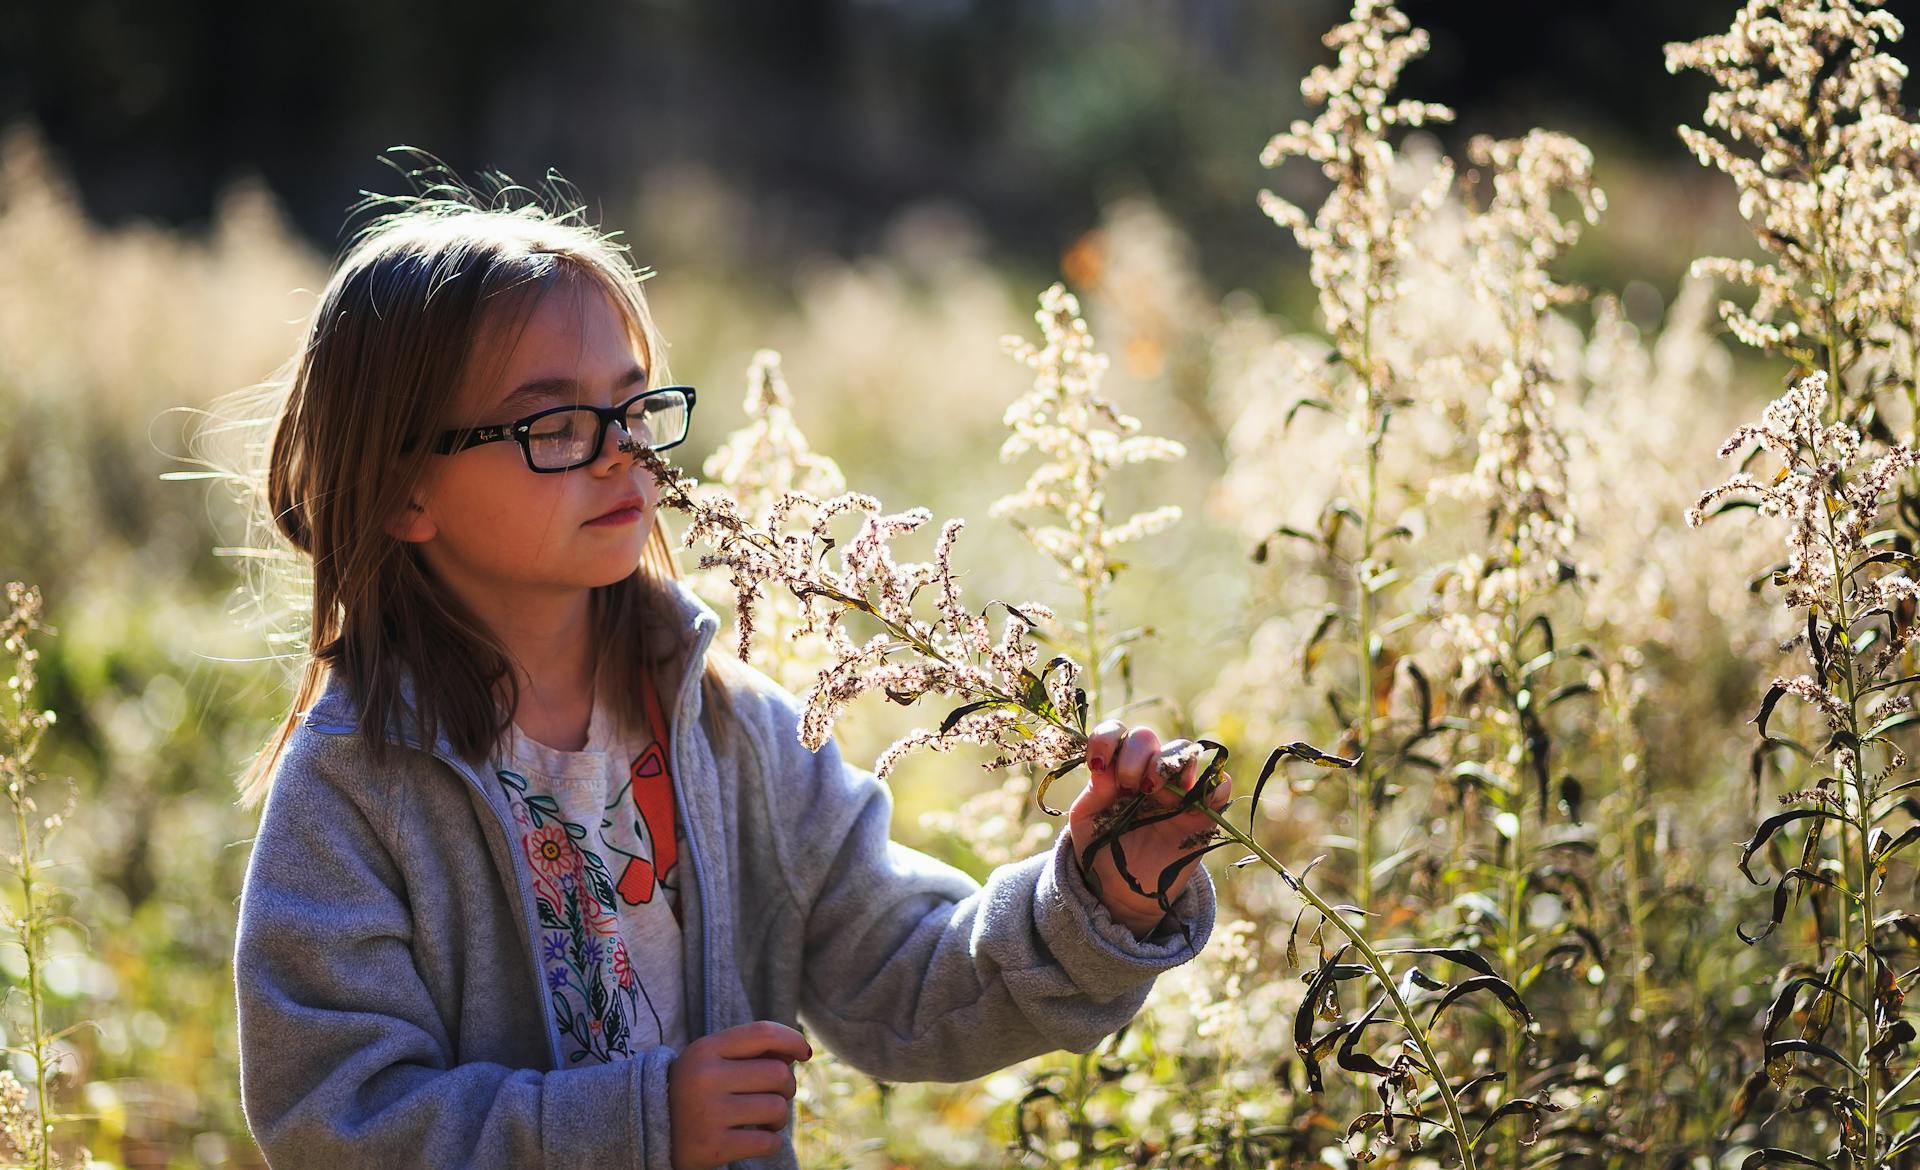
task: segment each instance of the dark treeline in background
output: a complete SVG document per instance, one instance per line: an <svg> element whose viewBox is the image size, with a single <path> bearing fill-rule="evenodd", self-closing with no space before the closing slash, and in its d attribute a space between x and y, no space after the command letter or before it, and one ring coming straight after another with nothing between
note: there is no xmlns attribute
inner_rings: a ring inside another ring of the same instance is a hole
<svg viewBox="0 0 1920 1170"><path fill-rule="evenodd" d="M732 253L771 262L816 249L849 254L869 247L893 210L932 196L976 217L992 247L1012 262L1046 266L1112 193L1149 192L1195 236L1203 269L1223 283L1242 281L1275 258L1275 242L1252 197L1262 184L1310 192L1312 174L1269 175L1256 160L1265 139L1303 111L1297 79L1327 55L1318 38L1346 9L1331 0L577 0L437 0L259 4L230 0L15 0L0 64L0 121L35 124L99 221L142 217L187 227L205 220L226 182L257 173L315 245L332 252L357 191L405 189L377 154L402 142L429 150L468 176L485 166L530 182L554 166L616 220L662 168L694 164L748 201ZM1661 44L1725 29L1734 0L1637 0L1627 3L1407 0L1402 9L1432 33L1433 51L1407 73L1405 94L1455 104L1461 121L1439 133L1453 147L1472 132L1514 134L1538 124L1579 134L1598 154L1674 171L1692 167L1672 131L1676 120L1698 121L1705 80L1665 74ZM1910 23L1911 1L1889 6Z"/></svg>

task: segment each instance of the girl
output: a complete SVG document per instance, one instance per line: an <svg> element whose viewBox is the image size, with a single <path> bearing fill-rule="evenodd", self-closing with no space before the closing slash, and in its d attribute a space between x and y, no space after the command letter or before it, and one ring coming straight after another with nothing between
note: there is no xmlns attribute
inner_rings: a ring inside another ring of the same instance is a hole
<svg viewBox="0 0 1920 1170"><path fill-rule="evenodd" d="M671 384L662 343L623 248L568 209L503 205L445 185L397 203L354 237L323 292L277 403L261 490L273 527L312 576L309 645L292 711L242 782L247 802L264 804L240 902L235 964L243 1109L259 1145L275 1168L627 1166L647 1170L796 1166L788 1124L805 1024L853 1066L888 1081L966 1080L1058 1048L1085 1053L1135 1015L1158 973L1190 959L1211 933L1215 893L1203 866L1179 874L1174 920L1130 892L1104 853L1095 897L1068 851L1092 842L1094 814L1144 786L1166 805L1154 731L1109 721L1090 736L1090 779L1050 852L994 870L985 883L889 839L890 791L836 750L801 747L797 699L713 645L719 618L680 582L640 445L666 450L685 439L697 392ZM1134 871L1157 875L1207 817L1196 810L1134 831L1124 845Z"/></svg>

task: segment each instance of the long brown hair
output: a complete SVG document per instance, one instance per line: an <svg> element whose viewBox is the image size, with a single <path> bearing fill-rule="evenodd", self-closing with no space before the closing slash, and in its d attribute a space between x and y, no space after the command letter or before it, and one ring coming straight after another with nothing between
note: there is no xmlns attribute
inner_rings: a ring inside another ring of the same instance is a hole
<svg viewBox="0 0 1920 1170"><path fill-rule="evenodd" d="M438 586L415 546L390 534L386 521L404 507L433 454L419 439L450 427L458 389L482 349L504 355L541 297L562 283L599 288L621 312L644 359L650 386L668 383L666 353L639 284L651 274L628 263L626 246L583 219L583 208L551 171L546 198L491 174L497 190L485 196L438 167L445 177L412 196L371 196L360 207L390 207L353 236L320 296L300 350L266 387L272 438L245 478L272 544L289 545L310 597L292 709L239 779L242 806L259 805L302 714L338 671L357 703L362 731L380 762L409 712L402 677L433 682L414 688L412 730L429 746L441 731L465 759L483 760L509 730L520 690L505 646L451 592ZM634 573L593 591L590 617L595 644L630 646L606 664L616 712L639 724L645 671L658 681L686 633L667 624L678 612L665 583L681 577L659 516ZM726 684L728 655L711 648L701 666L707 725L719 752L735 733ZM497 325L511 331L506 345L478 347L483 330Z"/></svg>

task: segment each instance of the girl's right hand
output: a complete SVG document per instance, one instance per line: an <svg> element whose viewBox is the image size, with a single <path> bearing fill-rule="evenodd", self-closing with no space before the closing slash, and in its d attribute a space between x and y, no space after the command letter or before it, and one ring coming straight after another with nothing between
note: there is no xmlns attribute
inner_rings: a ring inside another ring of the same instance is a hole
<svg viewBox="0 0 1920 1170"><path fill-rule="evenodd" d="M786 1126L797 1085L791 1062L811 1059L812 1047L801 1033L779 1022L763 1020L727 1029L695 1040L671 1062L668 1073L672 1160L675 1170L709 1170L745 1158L770 1156L782 1147L779 1131Z"/></svg>

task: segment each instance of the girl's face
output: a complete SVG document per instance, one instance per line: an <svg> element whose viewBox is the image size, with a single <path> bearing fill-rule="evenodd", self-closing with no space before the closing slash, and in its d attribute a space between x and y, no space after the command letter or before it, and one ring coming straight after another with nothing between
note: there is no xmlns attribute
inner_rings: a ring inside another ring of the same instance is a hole
<svg viewBox="0 0 1920 1170"><path fill-rule="evenodd" d="M502 604L550 604L555 598L576 599L586 589L618 581L634 571L654 522L659 487L635 455L618 450L625 433L616 423L607 428L598 456L589 464L563 472L532 471L517 440L488 442L433 459L410 509L394 522L394 535L416 543L429 566L480 613L494 616ZM500 360L501 340L493 333L481 337L467 382L460 387L455 425L504 425L552 405L619 404L646 388L646 362L627 329L624 316L605 293L582 277L573 288L563 281L541 296L514 347ZM639 508L611 521L591 522L637 498Z"/></svg>

